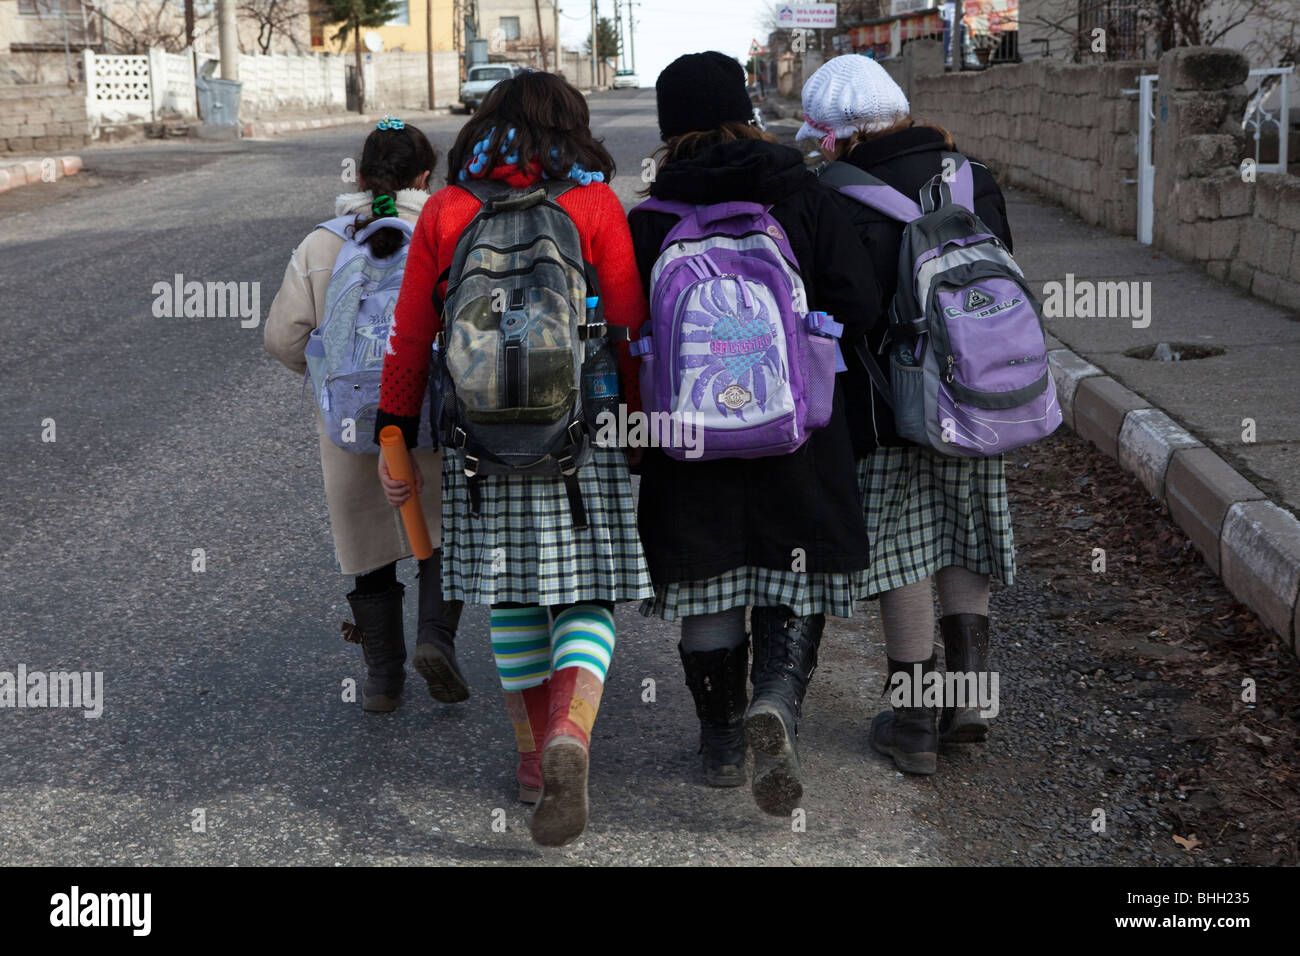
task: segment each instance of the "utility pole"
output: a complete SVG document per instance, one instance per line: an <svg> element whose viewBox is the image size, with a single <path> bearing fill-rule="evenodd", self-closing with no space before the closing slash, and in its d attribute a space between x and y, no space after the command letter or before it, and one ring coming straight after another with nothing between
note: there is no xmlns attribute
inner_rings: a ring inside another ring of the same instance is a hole
<svg viewBox="0 0 1300 956"><path fill-rule="evenodd" d="M591 0L591 68L592 86L593 92L599 85L598 76L598 17L597 0Z"/></svg>
<svg viewBox="0 0 1300 956"><path fill-rule="evenodd" d="M236 20L236 0L220 0L218 27L219 35L219 53L221 68L221 79L238 80L238 48Z"/></svg>
<svg viewBox="0 0 1300 956"><path fill-rule="evenodd" d="M195 26L195 15L194 0L184 0L184 10L185 26L186 46L189 47L193 45Z"/></svg>
<svg viewBox="0 0 1300 956"><path fill-rule="evenodd" d="M546 41L542 19L540 0L534 0L539 40L541 67L542 71L546 71L547 67L547 56Z"/></svg>
<svg viewBox="0 0 1300 956"><path fill-rule="evenodd" d="M954 0L954 18L950 34L950 40L952 47L953 69L960 71L965 69L964 58L963 26L964 8L963 0Z"/></svg>
<svg viewBox="0 0 1300 956"><path fill-rule="evenodd" d="M635 73L635 62L634 39L635 32L634 27L633 8L633 4L632 0L628 0L628 35L630 59L630 69Z"/></svg>
<svg viewBox="0 0 1300 956"><path fill-rule="evenodd" d="M621 6L619 0L615 0L614 8L615 26L615 34L617 46L615 67L616 71L619 69L619 62L622 55L623 44Z"/></svg>
<svg viewBox="0 0 1300 956"><path fill-rule="evenodd" d="M429 47L429 52L425 54L429 67L429 109L433 109L438 106L438 101L433 98L433 0L424 0L425 24L425 47Z"/></svg>

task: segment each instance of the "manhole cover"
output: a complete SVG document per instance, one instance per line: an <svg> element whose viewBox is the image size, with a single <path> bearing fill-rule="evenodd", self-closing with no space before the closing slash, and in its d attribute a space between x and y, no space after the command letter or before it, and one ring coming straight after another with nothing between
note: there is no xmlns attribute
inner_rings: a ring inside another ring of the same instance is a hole
<svg viewBox="0 0 1300 956"><path fill-rule="evenodd" d="M1129 357L1142 360L1167 361L1183 361L1207 358L1225 354L1225 348L1191 343L1169 342L1143 346L1127 350L1124 354Z"/></svg>

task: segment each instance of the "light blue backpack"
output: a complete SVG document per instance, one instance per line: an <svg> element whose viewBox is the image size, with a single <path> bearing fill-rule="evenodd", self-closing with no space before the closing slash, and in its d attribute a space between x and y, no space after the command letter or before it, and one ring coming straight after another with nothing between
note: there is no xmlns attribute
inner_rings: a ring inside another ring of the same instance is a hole
<svg viewBox="0 0 1300 956"><path fill-rule="evenodd" d="M378 218L353 234L355 215L342 215L319 225L345 240L330 278L323 321L310 335L305 351L307 375L328 436L335 445L357 454L377 454L373 436L379 402L383 360L403 276L412 230L411 224L397 217ZM378 258L364 242L373 232L385 228L396 228L405 235L401 248L388 258ZM418 448L436 448L429 424L429 401L423 402Z"/></svg>

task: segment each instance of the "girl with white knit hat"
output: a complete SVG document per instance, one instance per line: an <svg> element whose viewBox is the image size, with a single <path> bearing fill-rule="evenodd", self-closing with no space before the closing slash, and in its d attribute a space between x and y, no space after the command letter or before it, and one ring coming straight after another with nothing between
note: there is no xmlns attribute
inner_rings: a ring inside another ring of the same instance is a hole
<svg viewBox="0 0 1300 956"><path fill-rule="evenodd" d="M1003 459L944 457L899 438L888 406L857 356L846 351L849 418L871 551L871 568L860 577L860 597L879 596L890 674L935 670L933 586L937 584L947 671L976 672L987 671L990 578L1009 586L1016 569ZM824 158L865 171L907 196L915 196L944 166L944 154L954 152L951 136L940 127L914 121L905 93L878 63L861 55L845 55L831 60L811 76L801 92L805 121L798 138L817 138ZM989 723L971 708L906 707L877 714L869 737L873 748L892 757L901 771L923 774L934 773L939 742L976 742L986 738ZM903 224L864 205L854 204L855 220L867 249L887 307L895 292ZM975 213L1010 250L1012 243L1003 196L987 168L972 162ZM878 355L889 323L883 319L867 337L872 353Z"/></svg>

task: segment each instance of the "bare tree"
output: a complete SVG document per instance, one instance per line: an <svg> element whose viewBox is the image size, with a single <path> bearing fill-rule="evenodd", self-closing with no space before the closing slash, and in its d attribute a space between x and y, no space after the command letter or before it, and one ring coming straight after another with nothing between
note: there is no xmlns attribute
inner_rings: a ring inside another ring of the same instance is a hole
<svg viewBox="0 0 1300 956"><path fill-rule="evenodd" d="M258 30L256 41L261 54L271 54L276 35L287 37L296 52L301 52L302 46L294 29L307 14L307 5L301 0L239 0L237 10L240 16L257 24Z"/></svg>

